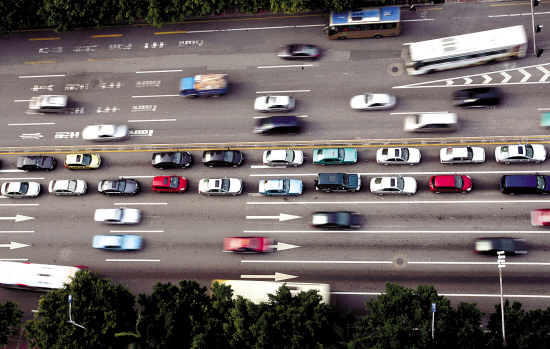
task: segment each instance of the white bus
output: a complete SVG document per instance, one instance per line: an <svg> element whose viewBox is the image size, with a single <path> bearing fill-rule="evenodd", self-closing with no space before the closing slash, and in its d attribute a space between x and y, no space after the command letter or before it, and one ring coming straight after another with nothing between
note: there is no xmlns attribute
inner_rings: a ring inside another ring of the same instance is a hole
<svg viewBox="0 0 550 349"><path fill-rule="evenodd" d="M438 39L429 40L405 45L402 53L409 76L435 72L436 71L483 64L524 57L526 53L528 44L525 30L522 25L479 32Z"/></svg>
<svg viewBox="0 0 550 349"><path fill-rule="evenodd" d="M217 281L219 283L229 285L233 290L233 297L240 296L249 300L256 304L269 301L267 294L271 294L275 295L280 286L286 283L285 282L265 281L235 280L222 280L218 279L213 281L212 284ZM318 292L322 297L321 303L330 304L330 284L302 283L286 282L287 287L289 288L293 296L302 291L308 291L314 289L320 291Z"/></svg>
<svg viewBox="0 0 550 349"><path fill-rule="evenodd" d="M54 289L62 289L64 284L71 284L71 279L77 271L87 267L75 267L29 263L14 262L8 261L0 261L0 286L4 287L40 291L46 291Z"/></svg>

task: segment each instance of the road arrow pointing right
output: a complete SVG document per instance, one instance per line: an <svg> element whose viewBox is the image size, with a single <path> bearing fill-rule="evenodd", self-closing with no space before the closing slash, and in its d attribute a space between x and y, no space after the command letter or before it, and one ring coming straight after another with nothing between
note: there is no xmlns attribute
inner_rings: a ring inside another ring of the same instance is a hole
<svg viewBox="0 0 550 349"><path fill-rule="evenodd" d="M25 244L14 242L9 243L11 244L0 244L0 248L3 247L9 247L10 249L11 250L19 248L31 246Z"/></svg>
<svg viewBox="0 0 550 349"><path fill-rule="evenodd" d="M0 220L13 220L16 222L24 221L29 220L35 219L34 217L30 217L22 215L17 215L14 217L0 217Z"/></svg>
<svg viewBox="0 0 550 349"><path fill-rule="evenodd" d="M274 279L274 281L280 281L295 278L299 277L276 272L275 275L241 275L241 278L246 279Z"/></svg>
<svg viewBox="0 0 550 349"><path fill-rule="evenodd" d="M299 218L303 218L300 216L290 215L288 214L280 213L280 215L276 216L246 216L246 219L276 219L280 221L284 221Z"/></svg>
<svg viewBox="0 0 550 349"><path fill-rule="evenodd" d="M279 242L275 245L270 245L270 247L278 250L279 251L296 248L297 248L301 247L297 245L287 244Z"/></svg>

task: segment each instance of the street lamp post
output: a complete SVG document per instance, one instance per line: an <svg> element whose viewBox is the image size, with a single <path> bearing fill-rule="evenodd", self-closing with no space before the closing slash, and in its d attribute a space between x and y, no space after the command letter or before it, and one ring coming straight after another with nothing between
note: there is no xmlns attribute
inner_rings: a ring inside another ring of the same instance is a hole
<svg viewBox="0 0 550 349"><path fill-rule="evenodd" d="M535 34L541 31L543 27L542 25L535 25L534 18L534 7L538 6L541 0L532 0L531 3L532 24L533 33L533 37L534 53L536 57L538 57L542 56L544 50L542 49L537 49L536 41L536 37Z"/></svg>
<svg viewBox="0 0 550 349"><path fill-rule="evenodd" d="M69 320L68 322L72 324L77 326L86 330L86 328L85 327L78 324L73 321L71 316L72 304L72 295L69 295L68 299L69 307Z"/></svg>
<svg viewBox="0 0 550 349"><path fill-rule="evenodd" d="M503 251L497 251L498 259L497 261L498 265L500 284L500 289L501 311L501 316L503 341L503 346L506 347L507 345L505 338L505 333L504 312L503 292L502 281L502 270L505 266L505 252Z"/></svg>

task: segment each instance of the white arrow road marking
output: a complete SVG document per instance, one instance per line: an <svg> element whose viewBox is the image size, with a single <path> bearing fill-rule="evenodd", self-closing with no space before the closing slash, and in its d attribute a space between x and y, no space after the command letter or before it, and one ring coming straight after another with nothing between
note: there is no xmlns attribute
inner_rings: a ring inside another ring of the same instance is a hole
<svg viewBox="0 0 550 349"><path fill-rule="evenodd" d="M287 214L282 213L281 212L279 216L246 216L246 219L277 219L280 221L284 221L299 218L303 218L300 216L291 215Z"/></svg>
<svg viewBox="0 0 550 349"><path fill-rule="evenodd" d="M462 78L465 80L465 84L464 82L465 85L469 85L473 80L467 77Z"/></svg>
<svg viewBox="0 0 550 349"><path fill-rule="evenodd" d="M10 249L11 250L30 246L30 245L14 242L9 243L11 244L0 244L0 248L3 247L9 247Z"/></svg>
<svg viewBox="0 0 550 349"><path fill-rule="evenodd" d="M34 217L30 217L22 215L17 215L14 217L0 217L0 220L13 220L16 222L24 221L29 220L35 219Z"/></svg>
<svg viewBox="0 0 550 349"><path fill-rule="evenodd" d="M545 74L539 81L540 82L546 81L550 75L550 71L541 66L536 67Z"/></svg>
<svg viewBox="0 0 550 349"><path fill-rule="evenodd" d="M453 85L454 81L453 83L453 80L446 80L446 85Z"/></svg>
<svg viewBox="0 0 550 349"><path fill-rule="evenodd" d="M509 73L504 72L500 72L500 74L504 76L504 80L501 81L502 84L506 83L511 79L511 75L507 74Z"/></svg>
<svg viewBox="0 0 550 349"><path fill-rule="evenodd" d="M523 69L519 69L518 71L525 75L523 79L522 78L521 82L526 82L531 76L531 74L527 72L527 71Z"/></svg>
<svg viewBox="0 0 550 349"><path fill-rule="evenodd" d="M296 248L297 248L301 247L297 245L287 244L279 242L278 241L277 245L271 245L268 247L275 248L279 251Z"/></svg>
<svg viewBox="0 0 550 349"><path fill-rule="evenodd" d="M482 73L482 77L485 79L483 83L481 84L486 84L490 82L492 79L489 75L483 74Z"/></svg>
<svg viewBox="0 0 550 349"><path fill-rule="evenodd" d="M274 275L241 275L241 278L246 279L273 279L276 281L286 280L288 279L297 278L298 276L289 275L281 273L276 272Z"/></svg>

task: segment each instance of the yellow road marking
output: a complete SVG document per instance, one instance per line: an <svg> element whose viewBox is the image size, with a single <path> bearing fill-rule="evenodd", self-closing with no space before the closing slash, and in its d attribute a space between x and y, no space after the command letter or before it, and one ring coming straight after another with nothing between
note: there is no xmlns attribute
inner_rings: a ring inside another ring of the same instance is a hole
<svg viewBox="0 0 550 349"><path fill-rule="evenodd" d="M158 35L173 34L180 34L187 33L187 31L172 31L168 32L155 32L154 35Z"/></svg>
<svg viewBox="0 0 550 349"><path fill-rule="evenodd" d="M92 35L92 38L99 38L116 37L120 37L124 35L122 34L111 34L107 35Z"/></svg>
<svg viewBox="0 0 550 349"><path fill-rule="evenodd" d="M36 62L24 62L24 64L35 64L50 63L56 63L56 61L38 61Z"/></svg>
<svg viewBox="0 0 550 349"><path fill-rule="evenodd" d="M37 41L54 40L60 40L60 37L54 37L50 38L32 38L28 40L30 41Z"/></svg>

